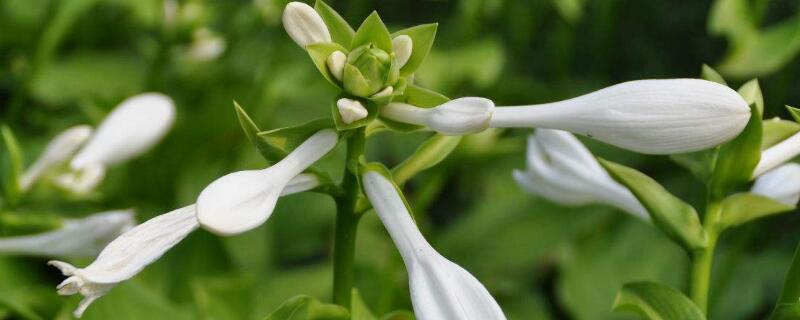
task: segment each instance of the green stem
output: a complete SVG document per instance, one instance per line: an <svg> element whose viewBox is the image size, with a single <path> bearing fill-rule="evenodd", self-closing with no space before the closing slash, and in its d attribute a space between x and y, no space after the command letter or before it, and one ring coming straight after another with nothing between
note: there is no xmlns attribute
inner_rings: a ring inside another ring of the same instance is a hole
<svg viewBox="0 0 800 320"><path fill-rule="evenodd" d="M337 205L337 211L334 241L333 264L334 272L333 287L333 302L349 309L353 284L355 248L357 228L360 217L360 213L355 209L360 191L357 176L359 159L363 156L365 138L363 129L357 129L347 140L347 148L346 167L342 184L343 195L335 198Z"/></svg>
<svg viewBox="0 0 800 320"><path fill-rule="evenodd" d="M706 247L692 252L692 264L690 284L690 297L707 316L708 310L708 298L714 255L719 233L717 226L717 221L721 212L719 202L712 201L708 204L705 216L704 223L708 241Z"/></svg>

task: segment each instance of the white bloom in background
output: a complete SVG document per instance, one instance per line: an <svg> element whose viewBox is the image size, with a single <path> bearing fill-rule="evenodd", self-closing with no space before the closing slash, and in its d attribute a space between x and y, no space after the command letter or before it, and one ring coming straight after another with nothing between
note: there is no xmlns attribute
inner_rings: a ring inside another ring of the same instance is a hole
<svg viewBox="0 0 800 320"><path fill-rule="evenodd" d="M535 135L531 135L528 139L527 162L528 167L525 171L519 170L514 170L513 175L516 181L529 191L554 202L566 205L583 205L593 203L603 203L615 207L646 221L651 221L648 212L628 189L614 180L600 165L592 154L578 139L568 132L548 129L537 129Z"/></svg>
<svg viewBox="0 0 800 320"><path fill-rule="evenodd" d="M425 126L440 133L447 135L461 135L475 133L482 131L489 127L490 120L495 109L494 104L491 100L477 97L467 97L452 100L432 108L421 108L409 104L393 102L381 108L381 116L394 121Z"/></svg>
<svg viewBox="0 0 800 320"><path fill-rule="evenodd" d="M796 133L790 137L776 144L761 152L761 158L753 174L753 177L757 177L773 169L797 156L800 152L800 133Z"/></svg>
<svg viewBox="0 0 800 320"><path fill-rule="evenodd" d="M744 128L749 120L750 110L747 104L737 92L723 85L710 81L695 79L669 79L665 80L644 80L625 82L568 100L546 104L495 108L490 127L532 127L564 130L590 137L620 147L643 153L654 154L674 154L702 150L724 143L737 136Z"/></svg>
<svg viewBox="0 0 800 320"><path fill-rule="evenodd" d="M304 48L309 45L319 43L328 43L332 41L329 31L322 18L311 6L301 2L291 2L285 7L282 19L284 27L288 34L299 46Z"/></svg>
<svg viewBox="0 0 800 320"><path fill-rule="evenodd" d="M167 96L157 93L146 93L131 97L125 100L110 113L99 126L90 140L71 161L70 165L73 171L58 178L59 184L78 193L84 193L89 191L102 181L107 167L129 160L142 154L150 149L162 139L171 128L175 117L175 107L173 101Z"/></svg>
<svg viewBox="0 0 800 320"><path fill-rule="evenodd" d="M193 34L193 40L187 49L188 58L196 62L207 62L212 61L219 57L226 49L226 41L220 36L215 34L206 28L198 28Z"/></svg>
<svg viewBox="0 0 800 320"><path fill-rule="evenodd" d="M70 159L78 149L90 137L92 130L90 126L86 125L79 125L67 129L59 134L49 142L39 157L23 174L20 180L20 186L22 190L29 190L35 183L38 179L50 169L63 163Z"/></svg>
<svg viewBox="0 0 800 320"><path fill-rule="evenodd" d="M800 164L794 163L786 163L758 177L751 189L751 193L759 194L791 206L797 205L800 195Z"/></svg>
<svg viewBox="0 0 800 320"><path fill-rule="evenodd" d="M95 256L107 244L112 240L135 225L133 210L117 210L98 213L79 219L67 219L60 228L42 233L22 236L0 238L0 253L37 256L58 257L78 257Z"/></svg>
<svg viewBox="0 0 800 320"><path fill-rule="evenodd" d="M498 304L483 285L467 271L440 255L424 238L415 224L398 191L388 179L376 172L365 172L363 176L364 190L377 213L401 254L409 275L409 283L413 307L416 318L422 320L465 319L485 320L506 319Z"/></svg>
<svg viewBox="0 0 800 320"><path fill-rule="evenodd" d="M366 118L368 115L368 110L357 100L350 99L346 98L342 98L337 101L336 105L340 115L344 123L349 124L356 121Z"/></svg>
<svg viewBox="0 0 800 320"><path fill-rule="evenodd" d="M225 235L239 234L259 226L268 219L274 208L278 198L292 178L298 175L324 156L335 147L338 140L337 132L332 129L324 129L311 136L283 159L270 167L260 170L248 170L231 173L220 178L211 183L202 191L197 200L197 217L201 225L206 229L218 234Z"/></svg>
<svg viewBox="0 0 800 320"><path fill-rule="evenodd" d="M398 68L402 68L407 63L411 56L413 48L413 43L411 37L407 35L400 35L392 39L393 50L395 54L395 58L398 64Z"/></svg>

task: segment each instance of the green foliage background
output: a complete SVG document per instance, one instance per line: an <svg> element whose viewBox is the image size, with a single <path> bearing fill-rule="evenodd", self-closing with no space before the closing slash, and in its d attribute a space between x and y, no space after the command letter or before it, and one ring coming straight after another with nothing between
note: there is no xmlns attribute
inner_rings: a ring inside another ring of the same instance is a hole
<svg viewBox="0 0 800 320"><path fill-rule="evenodd" d="M111 108L127 96L146 91L161 91L177 100L177 124L162 144L142 158L112 169L98 193L87 199L63 198L55 203L43 186L30 195L19 212L81 216L107 209L135 207L140 221L191 203L205 184L230 171L265 166L238 126L231 100L238 100L262 129L275 128L327 115L335 90L320 77L305 53L289 39L279 21L285 1L181 1L192 9L169 33L163 25L161 0L2 0L0 10L0 122L8 124L19 139L29 164L52 135L67 127L84 123L96 125ZM539 103L576 96L614 83L643 78L698 77L703 62L718 68L734 87L757 76L766 97L765 118L784 115L783 104L800 105L800 4L791 0L644 1L632 0L410 0L374 1L329 1L354 26L375 9L392 30L439 21L439 31L432 53L418 73L417 82L453 97L484 96L501 105ZM614 295L625 282L644 280L663 282L679 288L686 288L688 260L683 251L653 227L604 206L564 208L523 192L511 179L511 169L523 167L525 129L471 136L450 159L410 181L405 189L424 233L441 253L472 272L490 289L510 319L627 319L610 311ZM301 194L281 199L274 215L264 226L240 236L219 238L200 229L133 280L119 286L88 309L85 319L262 319L287 298L305 293L328 301L331 289L330 255L334 213L334 202L320 194ZM795 213L760 220L724 235L712 280L711 319L759 319L772 310L797 241L800 222ZM0 314L3 318L68 319L79 298L58 298L54 288L63 277L40 258L0 257ZM361 222L358 238L356 283L364 299L376 314L411 308L403 263L375 215L370 213ZM675 194L695 204L702 202L703 186L666 157L636 154L591 141L585 141L597 155L637 168L655 178ZM395 165L414 150L427 134L380 134L368 144L369 159ZM228 48L217 60L203 63L189 61L185 53L193 28L204 26L224 37ZM343 155L340 149L325 161L328 168L341 168Z"/></svg>

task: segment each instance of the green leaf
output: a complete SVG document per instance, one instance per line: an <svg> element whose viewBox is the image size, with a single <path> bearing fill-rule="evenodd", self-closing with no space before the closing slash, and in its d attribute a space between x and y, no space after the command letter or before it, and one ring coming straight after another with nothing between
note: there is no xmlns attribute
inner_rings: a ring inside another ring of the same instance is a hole
<svg viewBox="0 0 800 320"><path fill-rule="evenodd" d="M438 26L438 23L430 23L416 26L398 31L392 34L392 39L400 35L408 35L412 40L412 52L410 57L406 64L400 69L401 76L407 77L415 72L426 58L433 44Z"/></svg>
<svg viewBox="0 0 800 320"><path fill-rule="evenodd" d="M764 100L762 91L761 91L759 83L757 79L752 79L744 84L739 88L738 92L749 105L755 104L756 108L759 112L759 116L763 115L764 105Z"/></svg>
<svg viewBox="0 0 800 320"><path fill-rule="evenodd" d="M734 139L722 145L717 156L713 174L710 183L710 196L714 199L721 199L738 186L745 184L750 180L752 174L760 159L761 154L760 150L761 146L762 131L761 118L760 114L755 110L755 106L751 103L751 116L747 125L739 135Z"/></svg>
<svg viewBox="0 0 800 320"><path fill-rule="evenodd" d="M798 132L800 132L800 125L796 122L785 120L776 117L771 119L762 121L762 138L761 149L764 150L788 138Z"/></svg>
<svg viewBox="0 0 800 320"><path fill-rule="evenodd" d="M265 318L265 320L350 320L350 315L346 308L332 304L326 304L321 302L315 298L305 295L299 295L289 299L281 305L274 311Z"/></svg>
<svg viewBox="0 0 800 320"><path fill-rule="evenodd" d="M670 159L687 169L696 177L701 181L705 183L708 182L711 177L716 159L718 149L713 148L689 153L670 155Z"/></svg>
<svg viewBox="0 0 800 320"><path fill-rule="evenodd" d="M458 145L461 140L461 136L447 136L439 134L435 134L418 147L414 153L394 168L392 170L393 177L398 185L402 185L410 179L420 172L432 167L444 160Z"/></svg>
<svg viewBox="0 0 800 320"><path fill-rule="evenodd" d="M336 43L319 43L310 45L305 48L317 68L327 81L338 88L342 88L339 80L336 79L331 73L327 66L327 59L334 51L340 51L347 54L348 50Z"/></svg>
<svg viewBox="0 0 800 320"><path fill-rule="evenodd" d="M709 66L705 64L702 65L701 77L702 79L719 83L727 86L727 83L721 75L715 70Z"/></svg>
<svg viewBox="0 0 800 320"><path fill-rule="evenodd" d="M387 314L382 317L381 320L414 320L415 318L413 312L402 310L397 310L399 311L394 311Z"/></svg>
<svg viewBox="0 0 800 320"><path fill-rule="evenodd" d="M10 128L3 124L0 128L0 134L2 136L5 152L3 152L6 156L1 159L5 164L0 169L3 174L0 181L4 197L4 201L8 204L12 206L16 204L21 196L20 178L22 174L23 166L23 157L22 152L14 135Z"/></svg>
<svg viewBox="0 0 800 320"><path fill-rule="evenodd" d="M785 303L797 303L800 298L800 244L796 248L792 262L786 275L784 283L778 300L778 304Z"/></svg>
<svg viewBox="0 0 800 320"><path fill-rule="evenodd" d="M777 305L770 317L769 320L795 320L800 319L800 303L782 303Z"/></svg>
<svg viewBox="0 0 800 320"><path fill-rule="evenodd" d="M301 125L259 132L255 141L257 148L263 157L270 163L277 161L283 158L313 134L323 129L335 127L330 118L324 118L311 121Z"/></svg>
<svg viewBox="0 0 800 320"><path fill-rule="evenodd" d="M401 102L423 108L431 108L442 104L450 100L448 98L440 93L412 84L408 84L404 91L403 97L394 101ZM400 132L411 132L424 129L424 126L422 126L394 121L383 117L380 117L381 122L390 129Z"/></svg>
<svg viewBox="0 0 800 320"><path fill-rule="evenodd" d="M552 0L553 4L560 15L565 20L571 24L573 24L580 20L583 14L583 9L584 5L583 0Z"/></svg>
<svg viewBox="0 0 800 320"><path fill-rule="evenodd" d="M730 196L724 199L721 204L721 214L717 223L724 229L740 225L753 220L763 217L787 212L793 210L794 206L787 205L764 196L750 193L739 193Z"/></svg>
<svg viewBox="0 0 800 320"><path fill-rule="evenodd" d="M392 47L392 38L387 28L379 16L378 13L373 11L362 23L354 35L350 48L356 48L360 46L372 43L378 48L388 53L393 52Z"/></svg>
<svg viewBox="0 0 800 320"><path fill-rule="evenodd" d="M636 197L648 211L655 224L668 236L689 251L707 246L707 236L700 222L697 212L693 207L671 194L653 179L634 169L599 158L600 163L611 175L614 179L627 187Z"/></svg>
<svg viewBox="0 0 800 320"><path fill-rule="evenodd" d="M377 318L365 303L358 290L354 288L352 292L351 305L351 320L377 320Z"/></svg>
<svg viewBox="0 0 800 320"><path fill-rule="evenodd" d="M732 48L720 64L719 69L725 74L741 78L745 77L772 74L794 58L800 51L800 14L796 14L792 17L761 30L748 29L741 32L732 32L728 36L732 43ZM745 24L740 21L739 25Z"/></svg>
<svg viewBox="0 0 800 320"><path fill-rule="evenodd" d="M668 286L653 282L635 282L625 284L616 297L613 308L616 312L624 310L634 312L653 320L670 320L677 319L696 320L705 319L703 312L687 297L679 291Z"/></svg>
<svg viewBox="0 0 800 320"><path fill-rule="evenodd" d="M321 16L331 35L333 41L345 47L351 45L355 32L351 26L331 7L322 0L317 0L315 3L314 8Z"/></svg>
<svg viewBox="0 0 800 320"><path fill-rule="evenodd" d="M331 103L331 112L333 121L337 130L342 131L363 127L369 124L377 117L378 109L377 104L367 99L361 99L344 95L340 95ZM344 122L337 106L337 101L342 98L345 98L357 100L361 102L368 112L367 117L350 123L349 124Z"/></svg>
<svg viewBox="0 0 800 320"><path fill-rule="evenodd" d="M258 133L262 131L258 127L242 107L235 101L233 101L235 111L240 124L248 140L258 149L259 145L258 140L259 140Z"/></svg>
<svg viewBox="0 0 800 320"><path fill-rule="evenodd" d="M792 117L795 121L796 122L800 122L800 109L786 105L786 108Z"/></svg>

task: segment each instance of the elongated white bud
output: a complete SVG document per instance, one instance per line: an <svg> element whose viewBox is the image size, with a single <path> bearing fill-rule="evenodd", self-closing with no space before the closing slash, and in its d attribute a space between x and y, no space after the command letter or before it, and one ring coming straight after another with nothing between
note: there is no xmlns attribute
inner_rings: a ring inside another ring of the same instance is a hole
<svg viewBox="0 0 800 320"><path fill-rule="evenodd" d="M367 117L368 115L368 111L358 100L354 100L346 98L342 98L337 101L336 105L340 115L345 124L349 124Z"/></svg>
<svg viewBox="0 0 800 320"><path fill-rule="evenodd" d="M750 109L740 95L726 86L713 82L695 79L670 79L666 80L641 80L622 83L576 98L548 104L495 108L490 127L535 127L564 130L596 139L620 147L643 153L656 154L676 154L706 149L728 141L738 135L746 125L750 116Z"/></svg>
<svg viewBox="0 0 800 320"><path fill-rule="evenodd" d="M197 200L197 216L200 223L204 228L218 234L225 235L231 235L241 233L259 226L269 218L279 197L291 179L298 175L333 149L337 143L338 137L335 131L331 129L324 129L314 134L283 159L272 166L262 170L248 170L231 173L216 180L210 184L202 191Z"/></svg>
<svg viewBox="0 0 800 320"><path fill-rule="evenodd" d="M797 133L761 152L761 158L753 174L753 177L757 177L773 169L797 156L800 152L800 133Z"/></svg>
<svg viewBox="0 0 800 320"><path fill-rule="evenodd" d="M407 63L411 56L413 48L413 43L411 38L407 35L400 35L392 39L392 44L395 55L396 62L398 63L398 68L402 68Z"/></svg>
<svg viewBox="0 0 800 320"><path fill-rule="evenodd" d="M26 190L30 189L35 183L45 172L51 168L67 161L90 136L92 131L91 127L86 125L80 125L67 129L59 134L49 142L39 157L23 174L20 181L21 189Z"/></svg>
<svg viewBox="0 0 800 320"><path fill-rule="evenodd" d="M398 191L390 181L375 171L363 173L364 190L377 213L398 249L408 270L411 298L416 318L422 320L459 319L491 320L506 319L498 304L483 285L467 271L436 252L424 238L413 221Z"/></svg>
<svg viewBox="0 0 800 320"><path fill-rule="evenodd" d="M322 18L313 8L306 4L301 2L290 2L285 8L282 18L284 27L288 34L299 46L304 48L309 45L319 43L328 43L332 41L329 31Z"/></svg>
<svg viewBox="0 0 800 320"><path fill-rule="evenodd" d="M531 192L554 202L566 205L583 205L593 203L602 203L610 205L645 221L651 221L648 212L628 189L615 181L610 176L599 164L595 158L585 146L571 134L564 131L545 129L537 129L536 134L529 137L527 155L528 168L524 171L516 170L512 173L516 181L526 189Z"/></svg>
<svg viewBox="0 0 800 320"><path fill-rule="evenodd" d="M446 135L460 135L476 133L485 130L489 125L492 114L495 109L492 101L484 98L474 97L466 97L452 100L433 108L421 108L403 103L390 103L381 109L381 115L391 120L424 126Z"/></svg>
<svg viewBox="0 0 800 320"><path fill-rule="evenodd" d="M343 77L344 68L346 63L347 57L343 52L337 50L330 54L326 60L327 67L331 73L337 80L341 81Z"/></svg>
<svg viewBox="0 0 800 320"><path fill-rule="evenodd" d="M752 193L759 194L791 206L797 205L800 195L800 164L794 163L787 163L767 172L757 178L751 190Z"/></svg>

